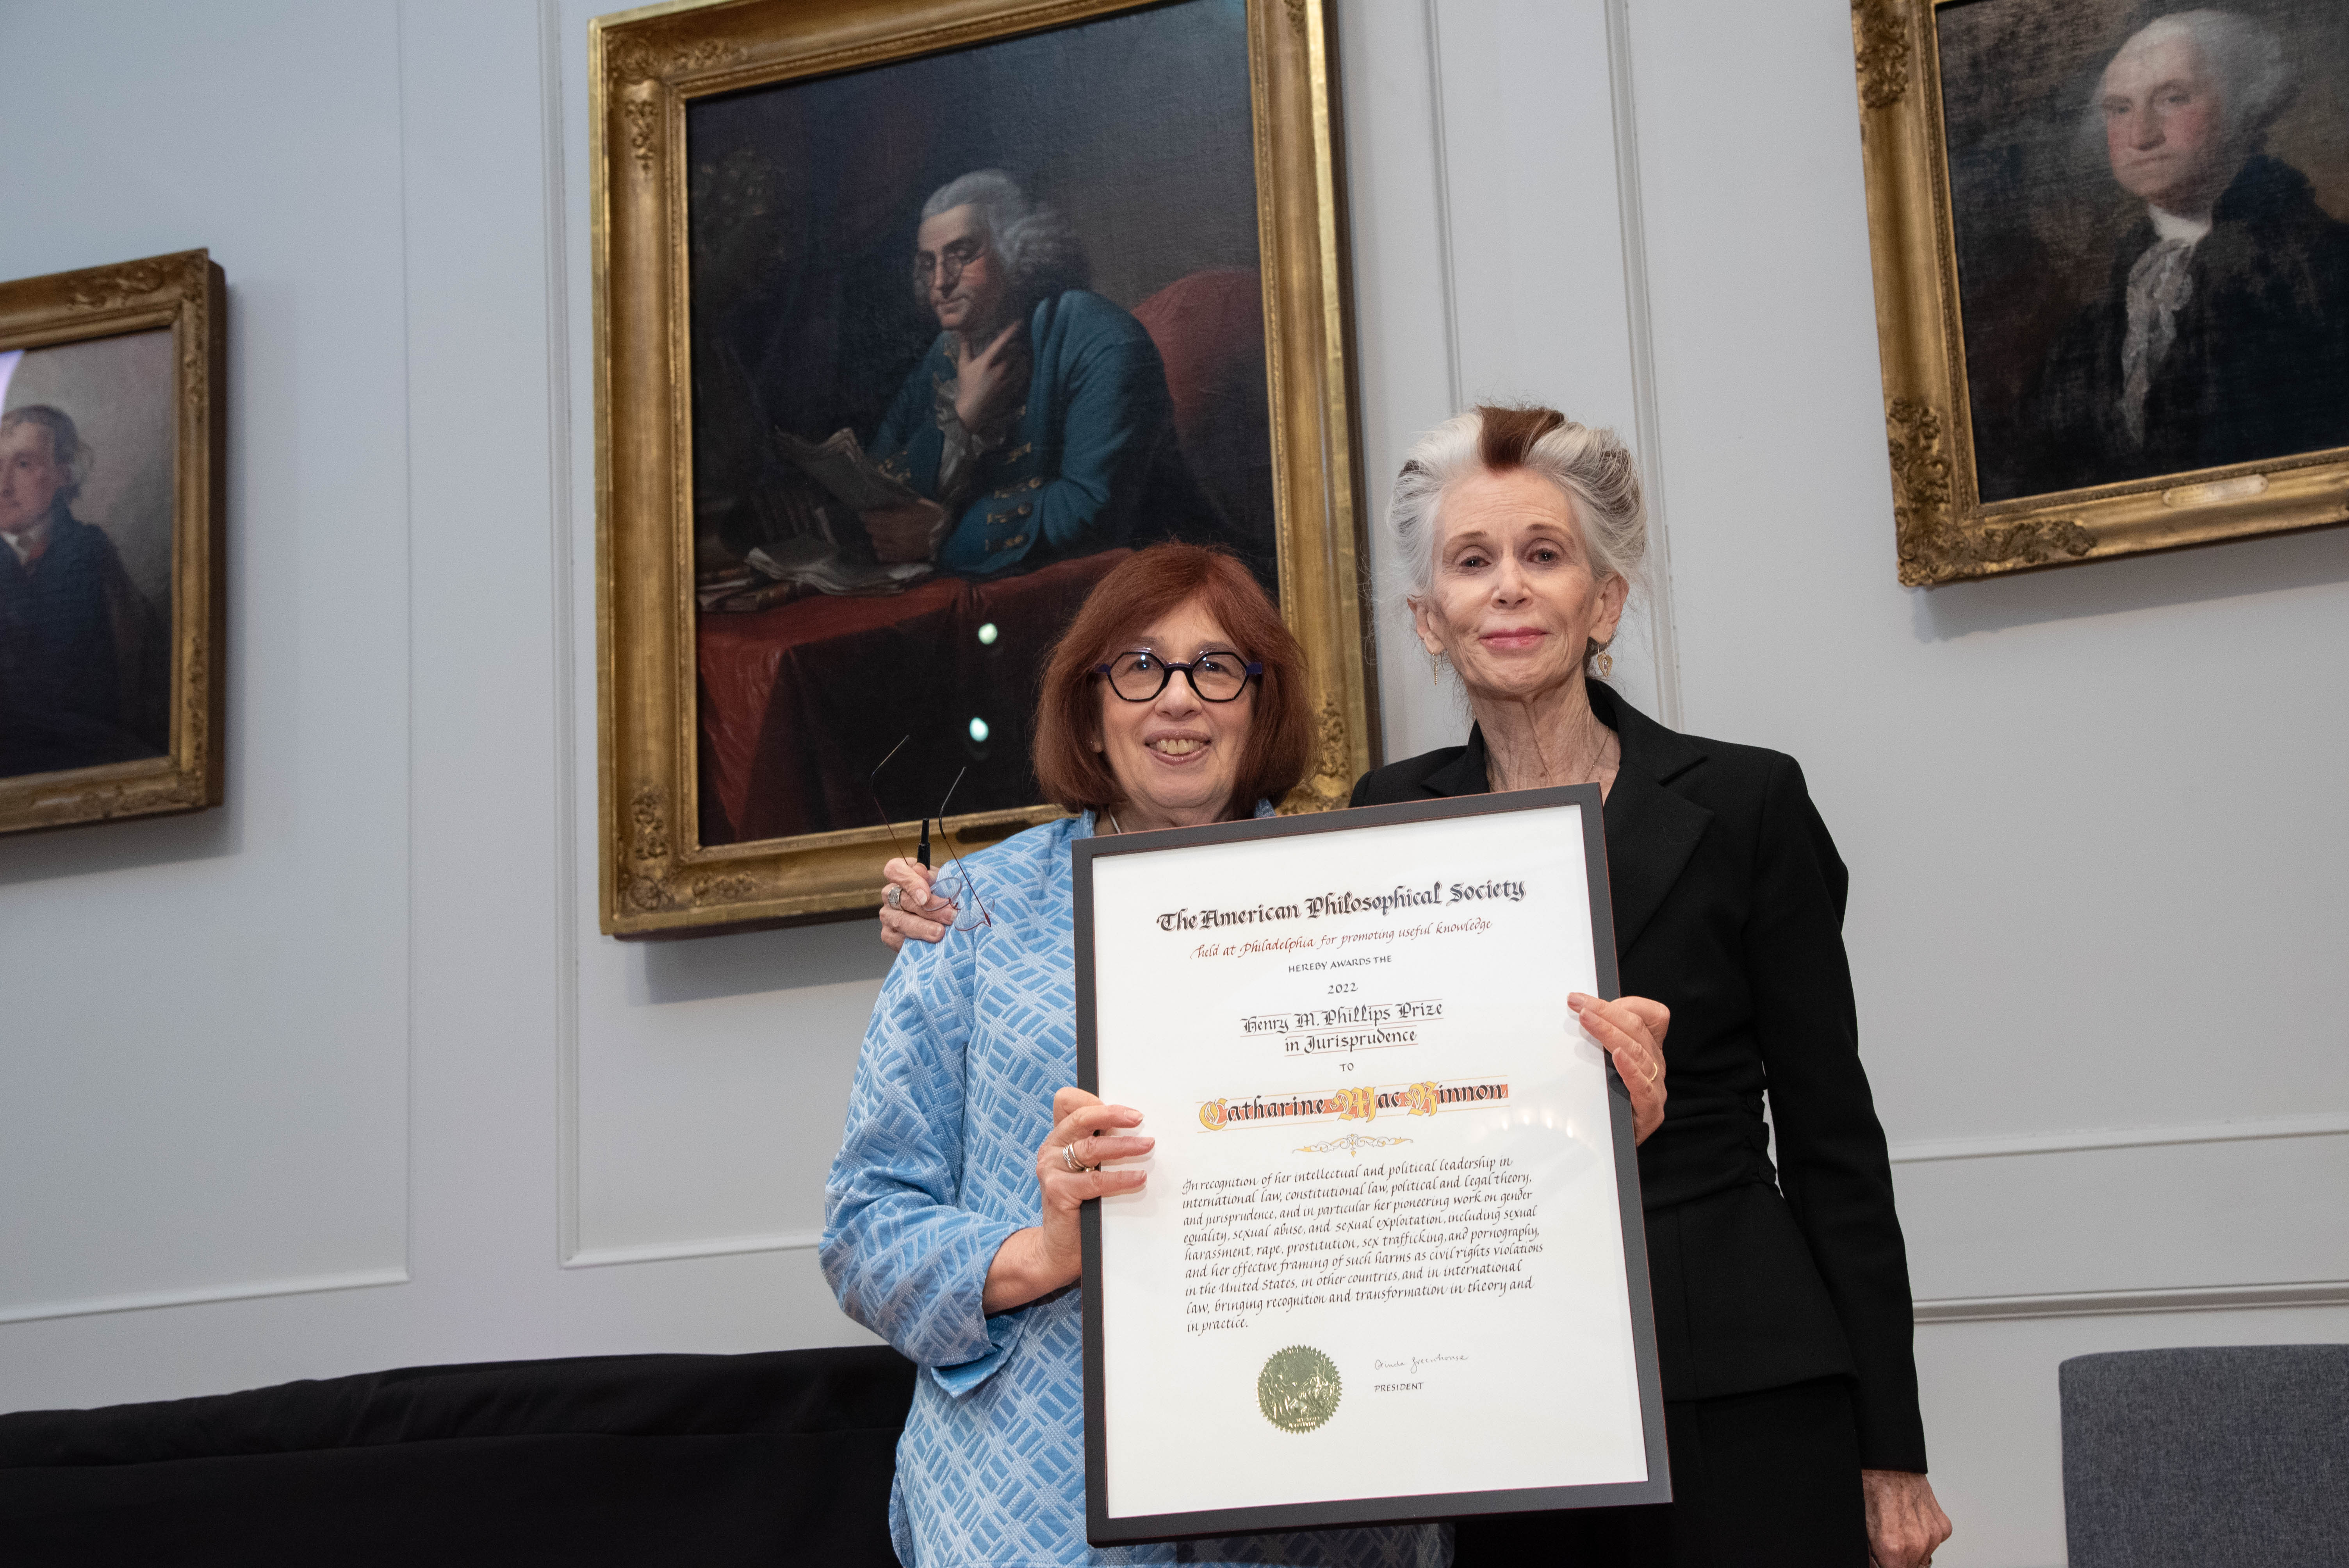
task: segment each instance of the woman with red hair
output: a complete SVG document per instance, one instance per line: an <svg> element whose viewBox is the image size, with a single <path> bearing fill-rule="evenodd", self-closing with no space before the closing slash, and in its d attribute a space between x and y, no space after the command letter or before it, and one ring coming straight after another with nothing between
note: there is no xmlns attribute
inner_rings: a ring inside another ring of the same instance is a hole
<svg viewBox="0 0 2349 1568"><path fill-rule="evenodd" d="M947 919L942 941L909 944L891 969L863 1045L840 1151L830 1172L821 1260L843 1309L924 1367L900 1446L891 1506L893 1542L908 1568L975 1568L980 1564L1283 1563L1350 1568L1443 1568L1452 1558L1448 1529L1398 1525L1128 1548L1104 1560L1085 1542L1079 1212L1087 1199L1141 1190L1145 1172L1115 1163L1150 1151L1139 1113L1069 1087L1076 1077L1071 845L1080 838L1265 816L1304 776L1311 753L1310 686L1301 650L1253 577L1233 557L1198 546L1167 543L1141 551L1102 578L1049 659L1039 708L1034 768L1047 795L1074 813L967 858L965 898L986 923ZM1662 1114L1659 1059L1618 1054L1643 1129ZM914 887L933 913L924 869L891 862L892 886Z"/></svg>
<svg viewBox="0 0 2349 1568"><path fill-rule="evenodd" d="M1049 659L1038 716L1034 766L1048 797L1075 812L967 858L968 900L988 923L905 951L890 971L861 1052L842 1146L830 1174L821 1260L843 1309L924 1367L898 1451L890 1523L899 1560L921 1567L1099 1562L1085 1542L1078 1209L1086 1199L1141 1189L1144 1172L1102 1164L1148 1151L1137 1113L1076 1090L1071 844L1094 832L1137 831L1265 814L1305 773L1311 730L1303 654L1252 577L1230 556L1173 543L1138 552L1101 581ZM1442 1568L1450 1548L1441 1530L1422 1526L1295 1536L1278 1562ZM1134 1549L1119 1561L1266 1562L1257 1540Z"/></svg>

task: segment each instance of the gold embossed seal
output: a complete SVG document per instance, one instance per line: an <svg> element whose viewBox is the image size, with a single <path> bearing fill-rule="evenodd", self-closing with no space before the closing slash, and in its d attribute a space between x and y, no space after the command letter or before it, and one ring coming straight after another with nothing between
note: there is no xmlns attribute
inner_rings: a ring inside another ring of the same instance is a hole
<svg viewBox="0 0 2349 1568"><path fill-rule="evenodd" d="M1291 1346L1269 1357L1259 1375L1257 1389L1260 1410L1272 1424L1288 1432L1309 1432L1324 1425L1337 1409L1343 1387L1336 1366L1323 1352L1307 1346Z"/></svg>

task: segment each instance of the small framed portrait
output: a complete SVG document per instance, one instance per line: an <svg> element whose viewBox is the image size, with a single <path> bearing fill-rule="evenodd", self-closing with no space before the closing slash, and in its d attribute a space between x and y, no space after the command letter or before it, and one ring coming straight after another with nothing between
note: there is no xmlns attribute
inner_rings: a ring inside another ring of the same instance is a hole
<svg viewBox="0 0 2349 1568"><path fill-rule="evenodd" d="M0 833L204 809L222 799L222 465L223 276L202 250L0 284Z"/></svg>
<svg viewBox="0 0 2349 1568"><path fill-rule="evenodd" d="M2121 0L1855 0L1853 10L1901 581L1916 585L2349 521L2349 11L2333 0L2234 0L2207 7Z"/></svg>
<svg viewBox="0 0 2349 1568"><path fill-rule="evenodd" d="M843 0L741 0L609 16L595 24L604 930L626 936L851 914L874 906L880 860L911 849L916 821L942 815L963 849L1053 816L1030 768L1030 732L1042 661L1093 585L1133 551L1170 539L1216 546L1242 561L1273 595L1310 655L1319 716L1317 769L1288 810L1340 806L1371 745L1329 36L1320 0L978 0L947 6Z"/></svg>

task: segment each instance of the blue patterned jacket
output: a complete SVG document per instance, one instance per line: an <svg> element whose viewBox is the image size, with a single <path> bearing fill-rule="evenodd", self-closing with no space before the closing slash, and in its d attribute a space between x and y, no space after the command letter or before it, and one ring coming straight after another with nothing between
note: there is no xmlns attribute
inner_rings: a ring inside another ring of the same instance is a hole
<svg viewBox="0 0 2349 1568"><path fill-rule="evenodd" d="M905 1568L1026 1568L1030 1565L1283 1563L1338 1568L1445 1568L1450 1532L1434 1526L1334 1531L1094 1551L1085 1542L1081 1292L1074 1288L989 1318L981 1305L986 1270L1012 1232L1041 1222L1034 1155L1050 1128L1054 1091L1076 1081L1071 844L1093 831L1091 813L1031 829L967 860L993 923L934 944L908 943L886 979L860 1054L841 1149L829 1174L821 1262L844 1311L924 1367L901 1443L891 1501L892 1539Z"/></svg>

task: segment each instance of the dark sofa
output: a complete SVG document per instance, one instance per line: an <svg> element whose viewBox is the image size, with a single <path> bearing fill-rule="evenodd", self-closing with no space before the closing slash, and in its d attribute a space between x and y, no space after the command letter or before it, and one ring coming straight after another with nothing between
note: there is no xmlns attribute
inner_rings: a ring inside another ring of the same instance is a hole
<svg viewBox="0 0 2349 1568"><path fill-rule="evenodd" d="M912 1395L914 1367L878 1346L730 1356L634 1356L409 1368L171 1402L0 1415L0 1563L10 1566L333 1564L339 1568L682 1563L706 1568L796 1563L895 1568L885 1519L895 1444Z"/></svg>

